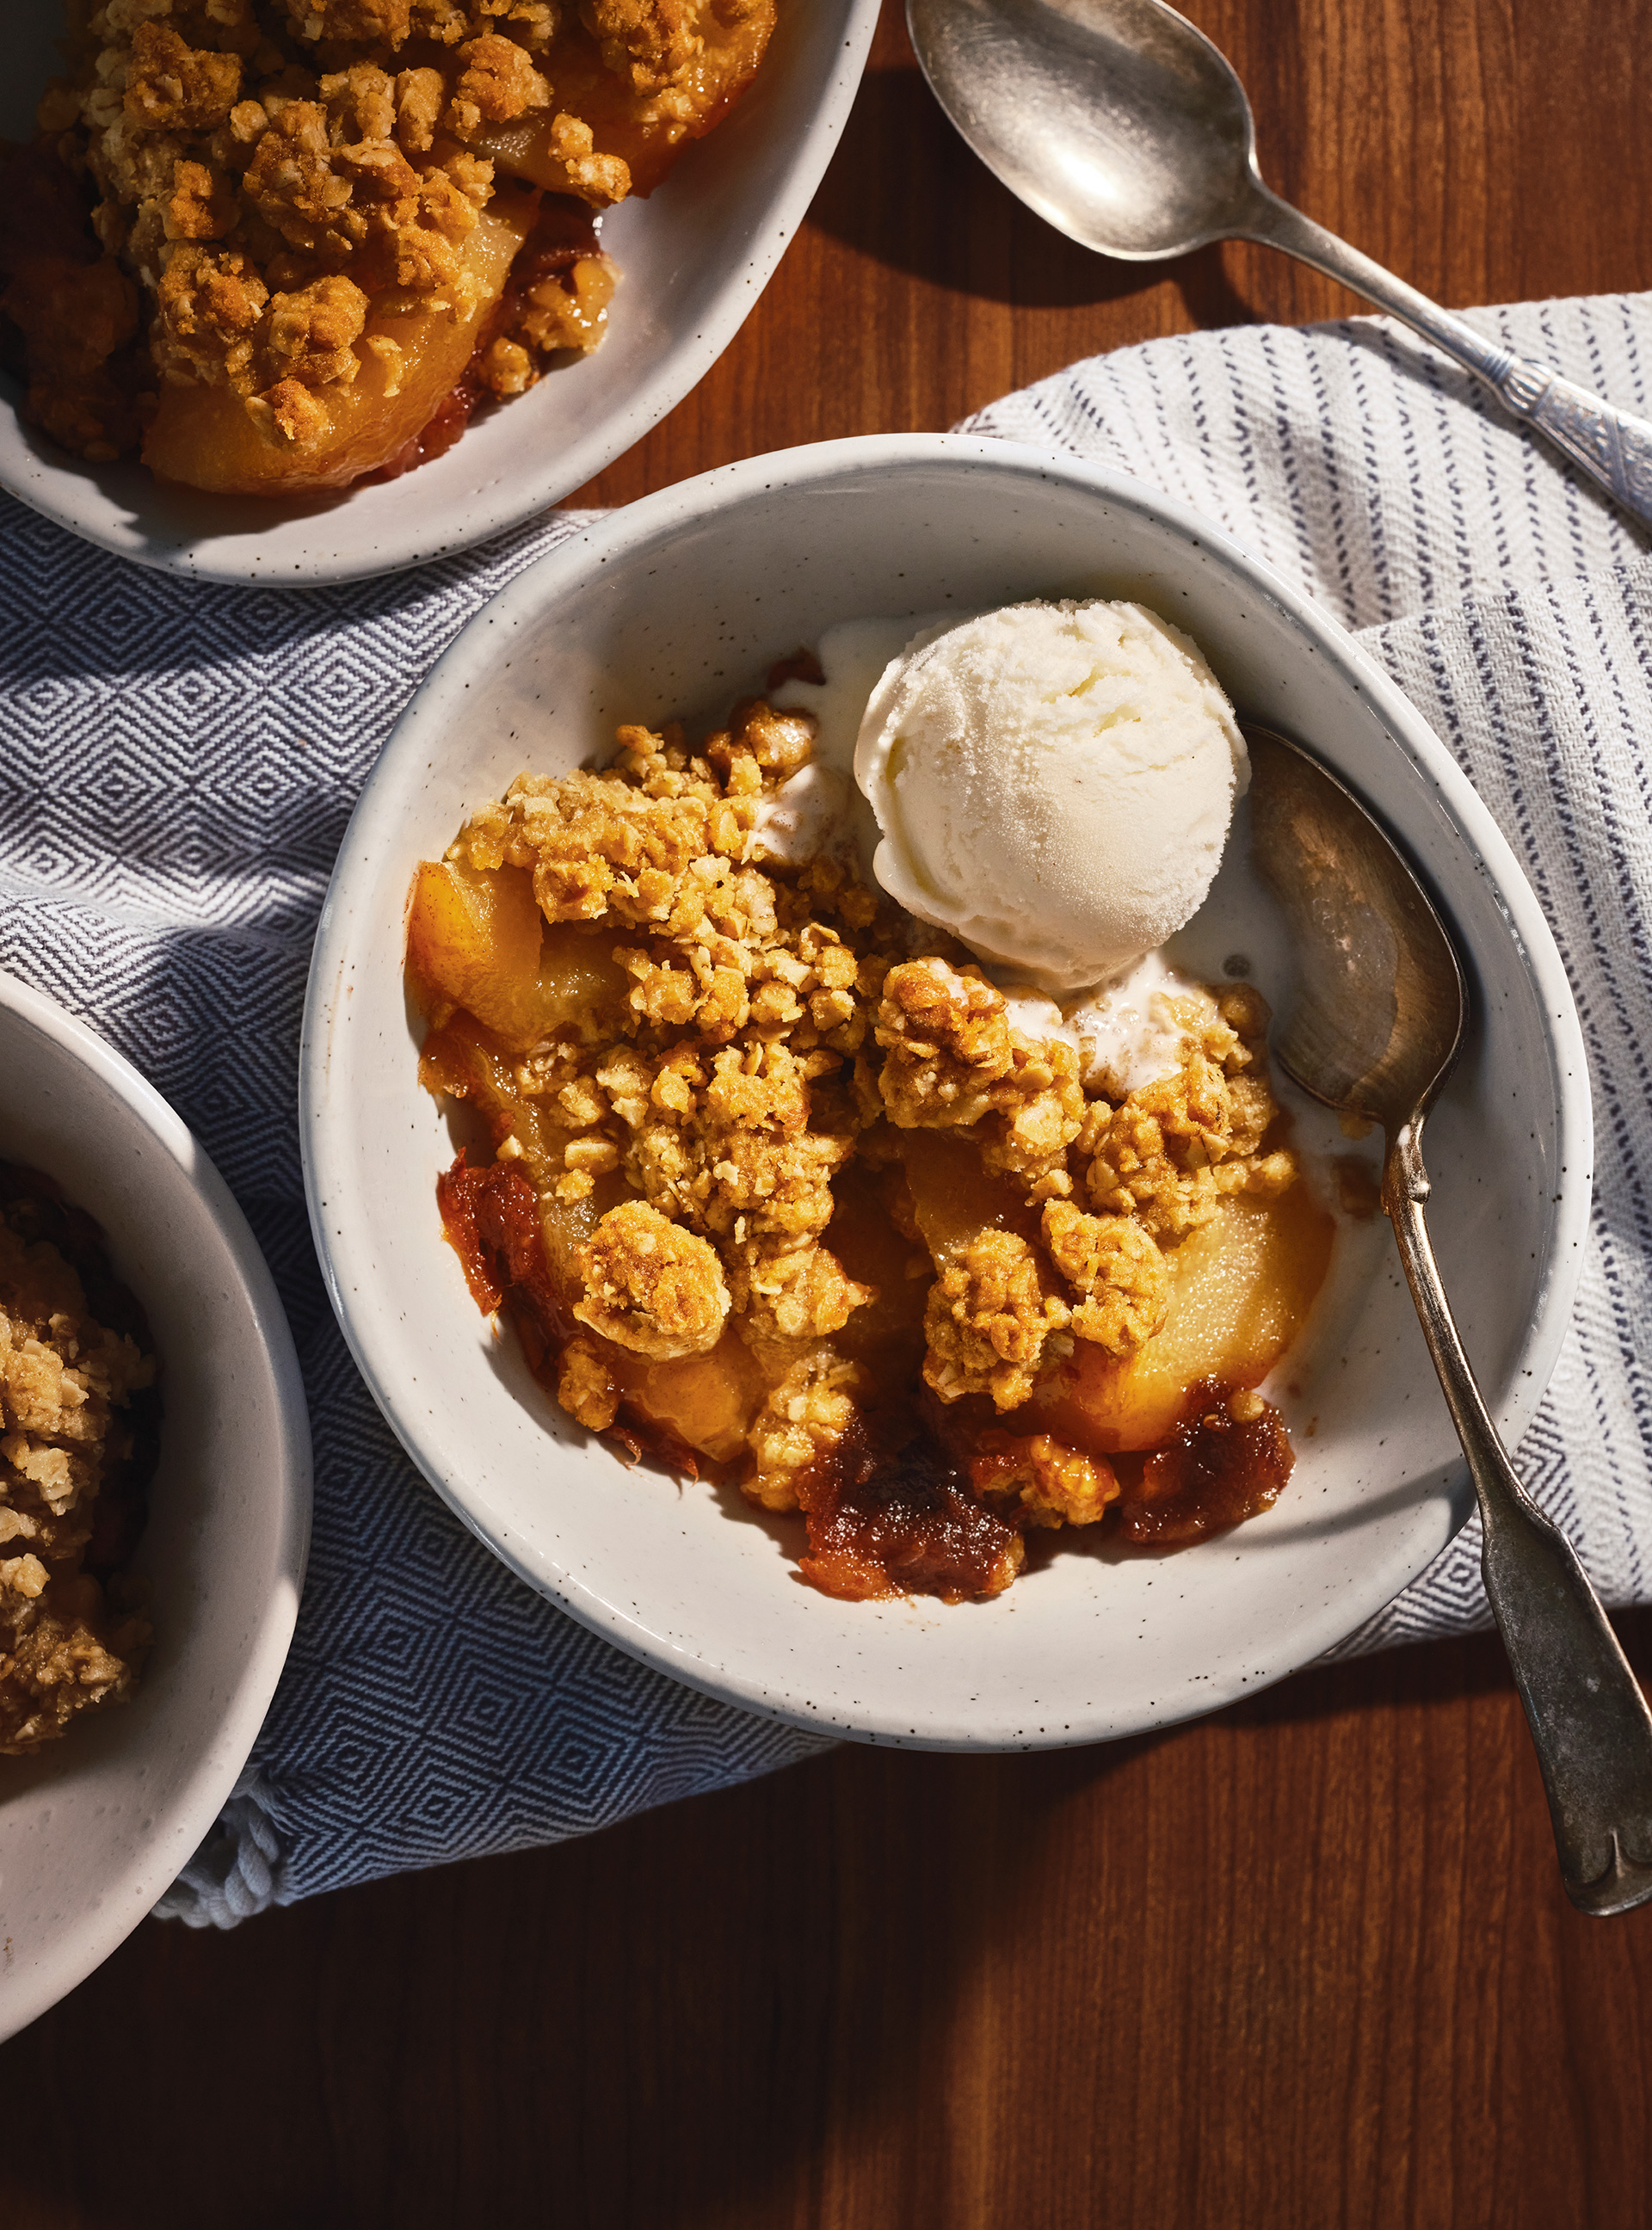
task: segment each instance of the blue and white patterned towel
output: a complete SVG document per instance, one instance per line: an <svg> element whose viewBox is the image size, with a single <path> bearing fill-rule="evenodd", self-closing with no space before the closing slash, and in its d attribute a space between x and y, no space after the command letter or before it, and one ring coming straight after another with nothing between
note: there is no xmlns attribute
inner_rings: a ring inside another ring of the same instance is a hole
<svg viewBox="0 0 1652 2230"><path fill-rule="evenodd" d="M321 594L190 586L120 564L9 503L0 508L0 961L93 1022L157 1084L195 1129L245 1206L283 1292L308 1386L317 1459L312 1564L292 1655L250 1764L219 1828L161 1908L201 1925L403 1868L556 1840L804 1756L820 1740L718 1706L622 1657L514 1581L441 1505L410 1468L349 1362L324 1295L304 1218L294 1108L300 1015L310 939L334 854L365 774L416 682L479 605L569 529L566 516L423 573ZM1598 1125L1597 1211L1575 1331L1523 1460L1613 1602L1652 1595L1652 1410L1635 1331L1648 1318L1652 1174L1652 817L1642 738L1652 735L1652 572L1637 532L1420 345L1365 320L1300 332L1262 327L1154 343L1085 364L981 415L974 429L1111 461L1195 503L1355 627L1464 763L1526 865L1558 936L1588 1034ZM1629 407L1647 409L1652 299L1634 297L1487 313L1489 327ZM1350 1649L1484 1623L1475 1538L1465 1537Z"/></svg>

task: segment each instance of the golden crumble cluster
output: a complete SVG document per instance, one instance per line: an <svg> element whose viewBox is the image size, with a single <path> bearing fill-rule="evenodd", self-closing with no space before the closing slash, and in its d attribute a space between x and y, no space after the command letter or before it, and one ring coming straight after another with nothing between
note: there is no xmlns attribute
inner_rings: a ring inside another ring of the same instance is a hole
<svg viewBox="0 0 1652 2230"><path fill-rule="evenodd" d="M835 862L818 860L799 877L781 879L755 863L757 811L762 796L809 758L812 724L759 704L745 707L735 726L691 753L679 730L621 729L617 769L552 781L526 776L469 824L451 854L475 868L528 867L541 912L551 923L601 924L616 932L609 950L627 980L624 1034L591 1044L563 1035L534 1053L519 1072L524 1091L553 1099L568 1128L553 1189L565 1203L585 1199L603 1177L616 1172L648 1208L616 1207L598 1227L581 1320L637 1352L683 1353L681 1282L700 1283L698 1351L714 1346L732 1305L748 1331L782 1338L822 1337L840 1328L865 1295L819 1241L833 1214L832 1176L847 1163L877 1105L873 1073L861 1057L894 957L873 936L875 901ZM629 1299L620 1312L605 1297L609 1281L623 1273ZM672 1250L659 1242L670 1231L694 1242Z"/></svg>
<svg viewBox="0 0 1652 2230"><path fill-rule="evenodd" d="M151 1635L145 1620L107 1605L99 1581L82 1568L100 1513L99 1497L132 1453L126 1409L133 1394L154 1382L155 1363L132 1339L95 1321L76 1270L50 1242L23 1235L14 1210L0 1211L0 1755L29 1751L65 1731L77 1712L130 1694Z"/></svg>
<svg viewBox="0 0 1652 2230"><path fill-rule="evenodd" d="M877 1086L887 1119L900 1129L945 1127L971 1131L985 1170L1008 1175L1040 1218L1036 1239L1007 1228L984 1228L959 1249L938 1254L926 1318L926 1381L944 1402L984 1391L1002 1411L1026 1402L1055 1340L1065 1335L1094 1343L1122 1361L1163 1324L1170 1286L1161 1248L1209 1221L1226 1193L1277 1193L1294 1181L1297 1167L1289 1151L1262 1155L1262 1138L1276 1111L1258 1054L1268 1010L1254 990L1223 987L1210 1021L1189 1012L1182 1065L1170 1075L1116 1102L1083 1096L1075 1053L1062 1040L1031 1040L1008 1023L1003 996L974 969L932 957L892 970L885 983L874 1034L886 1054Z"/></svg>
<svg viewBox="0 0 1652 2230"><path fill-rule="evenodd" d="M610 976L519 1055L455 1043L445 1027L469 995L416 903L409 944L435 996L425 1080L488 1106L500 1165L524 1170L575 1297L555 1380L564 1408L591 1429L607 1429L651 1369L654 1396L686 1358L716 1357L733 1425L726 1447L750 1498L773 1510L807 1507L810 1478L875 1395L894 1279L921 1330L921 1379L942 1406L984 1396L997 1414L1017 1410L1081 1341L1126 1360L1161 1328L1171 1289L1165 1252L1215 1216L1226 1195L1281 1193L1297 1174L1291 1153L1262 1150L1275 1112L1261 1052L1266 1005L1246 987L1186 1002L1182 1065L1162 1080L1119 1099L1087 1095L1068 1038L1029 1036L965 951L867 888L833 855L789 867L766 856L763 806L812 756L813 721L753 699L736 707L729 728L693 745L681 726L621 729L616 764L556 779L524 775L467 825L437 871L476 884L513 873L526 879L556 951L597 956ZM1019 1498L1032 1523L1092 1522L1117 1488L1106 1466L1024 1430L983 1454L983 1488ZM836 1240L852 1199L870 1197L897 1250L874 1281L847 1267Z"/></svg>
<svg viewBox="0 0 1652 2230"><path fill-rule="evenodd" d="M766 0L86 0L71 7L73 70L40 103L41 144L58 169L29 177L13 165L12 236L0 263L0 305L26 343L29 415L64 448L97 462L135 448L169 385L227 390L274 449L300 452L328 433L332 401L371 367L386 398L412 377L409 329L380 330L423 311L457 325L492 309L473 363L481 391L511 396L534 383L555 351L597 345L614 274L594 246L512 293L466 253L482 212L505 182L491 151L500 132L523 139L527 183L603 210L633 190L628 159L597 148L588 109L610 137L655 142L706 127L705 55L729 23L772 10ZM91 202L92 244L79 249L64 228L77 190Z"/></svg>

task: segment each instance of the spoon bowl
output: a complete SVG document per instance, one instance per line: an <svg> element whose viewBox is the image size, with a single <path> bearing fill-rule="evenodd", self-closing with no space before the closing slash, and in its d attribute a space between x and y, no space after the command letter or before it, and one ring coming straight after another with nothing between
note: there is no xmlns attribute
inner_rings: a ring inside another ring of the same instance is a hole
<svg viewBox="0 0 1652 2230"><path fill-rule="evenodd" d="M1391 840L1341 783L1298 749L1264 728L1246 725L1253 770L1253 857L1291 919L1300 977L1295 1001L1272 1049L1283 1068L1313 1096L1388 1131L1420 1117L1431 1105L1457 1056L1467 1018L1468 992L1455 948L1421 885Z"/></svg>
<svg viewBox="0 0 1652 2230"><path fill-rule="evenodd" d="M1383 1196L1425 1338L1474 1480L1482 1524L1482 1572L1539 1757L1566 1893L1580 1910L1600 1916L1652 1900L1652 1715L1571 1544L1533 1503L1514 1471L1483 1402L1450 1311L1427 1233L1424 1208L1430 1189L1420 1151L1423 1121L1462 1043L1468 1004L1464 975L1451 938L1412 869L1374 817L1307 753L1270 730L1244 723L1252 769L1252 859L1281 906L1299 964L1299 990L1274 1040L1279 1063L1309 1093L1345 1113L1381 1125L1386 1140Z"/></svg>
<svg viewBox="0 0 1652 2230"><path fill-rule="evenodd" d="M1127 261L1178 256L1236 231L1257 186L1253 118L1242 86L1219 50L1195 27L1151 0L907 0L913 43L936 97L974 151L1015 195L1081 246Z"/></svg>

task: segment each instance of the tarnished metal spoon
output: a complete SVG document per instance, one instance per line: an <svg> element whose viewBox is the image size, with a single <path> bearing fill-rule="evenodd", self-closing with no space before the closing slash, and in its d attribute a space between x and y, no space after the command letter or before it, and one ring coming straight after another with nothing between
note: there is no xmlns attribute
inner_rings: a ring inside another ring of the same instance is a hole
<svg viewBox="0 0 1652 2230"><path fill-rule="evenodd" d="M943 109L976 153L1010 190L1054 226L1086 247L1118 258L1147 261L1178 255L1221 238L1244 238L1281 249L1321 270L1411 326L1491 388L1511 414L1533 424L1643 525L1652 526L1652 426L1494 343L1272 193L1259 176L1251 111L1238 75L1206 35L1161 0L907 0L907 22L920 63Z"/></svg>
<svg viewBox="0 0 1652 2230"><path fill-rule="evenodd" d="M1429 1185L1420 1151L1424 1117L1455 1060L1467 1015L1466 982L1450 938L1410 868L1367 811L1306 752L1270 731L1245 723L1251 761L1252 860L1283 908L1300 976L1292 1011L1277 1020L1273 1050L1284 1070L1313 1097L1381 1127L1385 1139L1383 1196L1427 1342L1476 1489L1483 1529L1482 1570L1541 1765L1566 1892L1581 1911L1604 1916L1652 1899L1652 1715L1571 1544L1536 1506L1517 1477L1482 1400L1455 1325L1424 1225Z"/></svg>

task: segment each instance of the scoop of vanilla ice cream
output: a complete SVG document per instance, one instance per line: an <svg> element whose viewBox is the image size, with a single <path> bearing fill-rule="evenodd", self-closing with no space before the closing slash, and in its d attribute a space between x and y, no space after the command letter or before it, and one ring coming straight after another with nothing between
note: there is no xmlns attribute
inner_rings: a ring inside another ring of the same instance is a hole
<svg viewBox="0 0 1652 2230"><path fill-rule="evenodd" d="M886 669L866 706L855 752L855 776L882 830L874 869L882 887L913 914L955 935L984 960L1013 969L1049 992L1072 992L1118 975L1181 928L1203 903L1223 856L1235 801L1249 779L1248 757L1229 704L1195 643L1143 606L1127 603L1064 601L1019 603L920 635Z"/></svg>

